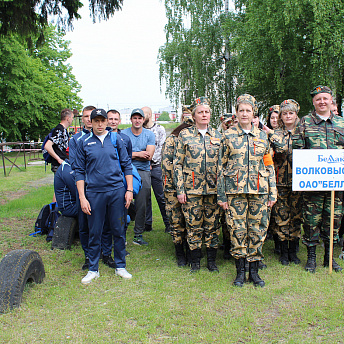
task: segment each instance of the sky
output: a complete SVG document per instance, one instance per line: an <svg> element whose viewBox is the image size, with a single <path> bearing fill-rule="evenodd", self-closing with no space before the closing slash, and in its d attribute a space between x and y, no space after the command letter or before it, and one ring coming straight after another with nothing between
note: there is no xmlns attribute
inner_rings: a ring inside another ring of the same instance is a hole
<svg viewBox="0 0 344 344"><path fill-rule="evenodd" d="M110 20L93 23L90 14L87 1L83 1L84 6L80 12L82 19L73 21L74 30L66 33L65 39L71 41L70 45L73 55L68 61L73 67L73 73L82 87L79 95L84 101L83 105L93 105L99 108L120 110L126 108L149 106L155 111L169 106L171 102L164 97L165 88L160 92L158 53L159 47L165 44L165 36L164 27L167 22L163 1L157 0L124 0L122 10L115 13Z"/></svg>

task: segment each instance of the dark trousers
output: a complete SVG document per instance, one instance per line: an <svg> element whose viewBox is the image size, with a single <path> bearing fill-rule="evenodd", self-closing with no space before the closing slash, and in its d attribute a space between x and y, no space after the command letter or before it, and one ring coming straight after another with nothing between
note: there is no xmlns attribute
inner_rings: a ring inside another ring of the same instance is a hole
<svg viewBox="0 0 344 344"><path fill-rule="evenodd" d="M88 220L87 216L81 209L79 197L78 193L76 199L76 203L78 214L79 235L80 242L85 254L85 257L88 257L88 247L89 233Z"/></svg>
<svg viewBox="0 0 344 344"><path fill-rule="evenodd" d="M107 213L112 236L114 240L114 259L117 268L125 268L126 264L125 259L125 243L124 216L124 202L125 188L121 186L121 188L106 192L97 193L91 192L87 192L86 195L91 207L91 215L88 216L89 230L89 245L88 254L90 262L89 271L98 271L101 246L102 234L106 215Z"/></svg>
<svg viewBox="0 0 344 344"><path fill-rule="evenodd" d="M152 166L151 173L151 185L156 198L165 227L169 227L169 220L166 213L166 206L163 187L162 176L162 170L159 164L158 166ZM146 219L145 223L148 225L152 225L152 212L151 191L149 197L147 204L146 211Z"/></svg>
<svg viewBox="0 0 344 344"><path fill-rule="evenodd" d="M134 231L134 235L139 235L143 233L145 229L146 209L150 192L151 184L151 172L149 171L137 170L141 177L142 188L136 196L135 201L136 213Z"/></svg>

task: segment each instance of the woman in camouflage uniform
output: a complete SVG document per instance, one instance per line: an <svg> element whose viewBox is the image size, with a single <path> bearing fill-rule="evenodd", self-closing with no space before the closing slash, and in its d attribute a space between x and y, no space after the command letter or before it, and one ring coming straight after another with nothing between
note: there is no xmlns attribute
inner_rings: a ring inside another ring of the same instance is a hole
<svg viewBox="0 0 344 344"><path fill-rule="evenodd" d="M235 258L237 274L233 284L242 288L245 281L245 258L249 263L249 279L254 285L263 287L265 283L258 274L258 263L263 257L262 248L266 235L269 221L268 208L273 206L276 201L277 193L273 163L270 153L270 146L266 133L252 125L252 120L258 111L257 102L251 95L245 94L237 99L236 109L238 121L238 125L228 130L223 134L220 147L219 160L218 203L226 212L227 223L230 231L232 246L231 254Z"/></svg>
<svg viewBox="0 0 344 344"><path fill-rule="evenodd" d="M178 140L179 133L184 129L190 127L193 123L190 107L183 106L183 123L173 130L173 131L166 139L162 151L162 174L164 190L164 194L166 201L166 212L169 219L172 239L175 247L177 262L178 267L187 266L189 251L186 236L185 219L181 208L181 204L178 202L176 188L173 182L173 162L174 154Z"/></svg>
<svg viewBox="0 0 344 344"><path fill-rule="evenodd" d="M296 264L300 264L300 261L296 254L298 241L301 235L301 220L302 200L301 193L292 191L292 136L299 121L298 114L300 108L298 103L292 99L286 99L280 106L280 112L279 117L280 127L274 131L270 137L270 142L274 152L273 158L276 176L276 181L278 192L278 201L272 209L272 215L275 225L275 231L278 237L280 244L280 261L282 265L288 265L290 261Z"/></svg>
<svg viewBox="0 0 344 344"><path fill-rule="evenodd" d="M207 266L210 271L218 271L215 261L218 246L219 226L219 208L217 204L217 189L216 185L217 175L218 154L220 145L220 136L219 132L209 126L211 111L209 104L209 100L204 97L196 99L192 115L195 122L195 125L180 132L174 162L174 176L177 189L177 195L178 201L182 204L182 208L186 223L187 233L187 238L190 249L191 259L191 272L199 271L200 267L202 238L204 238L207 254Z"/></svg>

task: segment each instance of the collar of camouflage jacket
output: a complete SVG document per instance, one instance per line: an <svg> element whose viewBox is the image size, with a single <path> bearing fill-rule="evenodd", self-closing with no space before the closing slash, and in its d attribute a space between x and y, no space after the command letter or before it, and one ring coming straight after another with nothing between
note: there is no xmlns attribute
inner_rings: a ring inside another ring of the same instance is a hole
<svg viewBox="0 0 344 344"><path fill-rule="evenodd" d="M254 136L259 136L259 133L260 129L256 128L252 123L252 126L251 131L247 134ZM240 136L246 134L244 130L242 128L239 122L237 125L238 126L233 127L237 129L238 133Z"/></svg>
<svg viewBox="0 0 344 344"><path fill-rule="evenodd" d="M315 123L318 124L323 121L324 121L323 119L319 117L319 115L315 112L314 112L311 114ZM333 122L333 118L334 116L332 112L331 113L327 120L330 120L331 124Z"/></svg>

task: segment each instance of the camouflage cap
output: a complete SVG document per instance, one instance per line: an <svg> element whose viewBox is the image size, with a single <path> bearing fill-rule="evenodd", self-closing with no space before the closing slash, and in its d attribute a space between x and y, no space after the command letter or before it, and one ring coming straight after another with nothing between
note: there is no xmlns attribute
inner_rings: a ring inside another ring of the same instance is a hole
<svg viewBox="0 0 344 344"><path fill-rule="evenodd" d="M183 123L188 124L189 124L193 125L194 123L193 116L192 118L191 112L189 115L188 113L184 113L183 116Z"/></svg>
<svg viewBox="0 0 344 344"><path fill-rule="evenodd" d="M242 103L247 103L251 105L253 109L254 114L255 116L258 112L258 103L254 97L248 94L242 94L244 95L240 95L237 99L236 108L238 108L239 104Z"/></svg>
<svg viewBox="0 0 344 344"><path fill-rule="evenodd" d="M282 102L280 106L280 112L284 111L283 110L283 108L288 107L296 110L294 111L297 113L298 113L300 109L300 106L298 102L297 102L293 99L287 99Z"/></svg>
<svg viewBox="0 0 344 344"><path fill-rule="evenodd" d="M275 105L271 106L268 110L268 114L270 115L274 112L275 112L279 113L280 109L280 106L278 105Z"/></svg>
<svg viewBox="0 0 344 344"><path fill-rule="evenodd" d="M194 108L199 105L206 105L210 106L210 99L204 96L202 96L194 100L194 102L192 106Z"/></svg>
<svg viewBox="0 0 344 344"><path fill-rule="evenodd" d="M232 120L232 114L230 113L224 113L224 114L220 116L220 121L222 122L226 122L230 120Z"/></svg>
<svg viewBox="0 0 344 344"><path fill-rule="evenodd" d="M182 105L182 113L190 113L191 115L192 111L192 107L193 109L192 105Z"/></svg>
<svg viewBox="0 0 344 344"><path fill-rule="evenodd" d="M332 95L332 90L327 86L319 85L315 87L310 93L310 94L312 97L312 98L316 95L322 93L330 93L328 94Z"/></svg>

